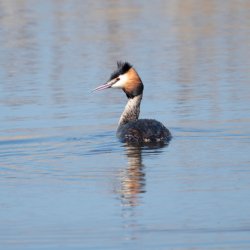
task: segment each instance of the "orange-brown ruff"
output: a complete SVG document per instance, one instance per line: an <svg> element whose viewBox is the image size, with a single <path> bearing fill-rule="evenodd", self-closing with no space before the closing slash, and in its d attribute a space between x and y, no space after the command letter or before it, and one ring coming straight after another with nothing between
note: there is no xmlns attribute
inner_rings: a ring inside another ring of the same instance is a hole
<svg viewBox="0 0 250 250"><path fill-rule="evenodd" d="M117 88L122 89L125 93L128 99L128 101L118 123L117 136L122 142L137 144L157 143L171 140L171 134L169 130L161 123L155 120L151 119L138 119L140 111L140 104L142 99L144 86L138 74L131 64L124 62L117 62L117 70L111 74L111 76L108 82L98 87L93 90L101 90L109 88Z"/></svg>

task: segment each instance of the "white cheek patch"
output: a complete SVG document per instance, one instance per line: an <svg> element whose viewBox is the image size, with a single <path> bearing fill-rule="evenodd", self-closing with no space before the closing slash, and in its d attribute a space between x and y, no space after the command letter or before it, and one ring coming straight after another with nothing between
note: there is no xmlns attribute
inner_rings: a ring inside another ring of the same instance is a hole
<svg viewBox="0 0 250 250"><path fill-rule="evenodd" d="M116 82L116 83L112 85L112 88L123 88L125 85L128 79L126 74L122 75L121 75L118 77L120 80Z"/></svg>

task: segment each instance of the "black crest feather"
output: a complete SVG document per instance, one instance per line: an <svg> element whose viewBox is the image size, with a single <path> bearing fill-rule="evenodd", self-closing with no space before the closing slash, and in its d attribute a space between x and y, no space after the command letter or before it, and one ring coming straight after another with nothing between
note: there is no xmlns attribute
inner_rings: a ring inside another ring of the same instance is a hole
<svg viewBox="0 0 250 250"><path fill-rule="evenodd" d="M126 62L118 61L117 64L117 69L111 74L110 79L111 80L118 77L120 75L124 74L132 68L132 65L130 63Z"/></svg>

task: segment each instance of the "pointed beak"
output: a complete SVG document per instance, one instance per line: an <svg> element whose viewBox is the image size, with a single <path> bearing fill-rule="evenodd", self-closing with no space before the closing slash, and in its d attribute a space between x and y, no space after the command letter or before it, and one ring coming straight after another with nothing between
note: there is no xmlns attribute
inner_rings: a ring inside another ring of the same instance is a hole
<svg viewBox="0 0 250 250"><path fill-rule="evenodd" d="M113 84L114 85L118 80L119 82L119 78L111 80L110 81L92 90L92 92L97 91L103 90L109 88L111 88Z"/></svg>
<svg viewBox="0 0 250 250"><path fill-rule="evenodd" d="M97 91L103 90L111 87L113 84L112 82L108 82L92 90L92 92Z"/></svg>

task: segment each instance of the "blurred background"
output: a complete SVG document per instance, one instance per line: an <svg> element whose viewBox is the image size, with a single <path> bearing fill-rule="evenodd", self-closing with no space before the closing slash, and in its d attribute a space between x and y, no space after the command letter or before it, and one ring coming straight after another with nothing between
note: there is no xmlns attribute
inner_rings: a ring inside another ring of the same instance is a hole
<svg viewBox="0 0 250 250"><path fill-rule="evenodd" d="M249 190L250 181L250 0L176 0L144 2L132 1L0 0L0 247L7 249L106 249L250 249L250 211ZM172 132L173 140L163 148L134 148L119 143L115 137L117 123L127 99L121 91L110 91L91 93L92 89L108 80L118 60L125 60L133 64L143 80L145 88L140 117L154 118L164 123Z"/></svg>

